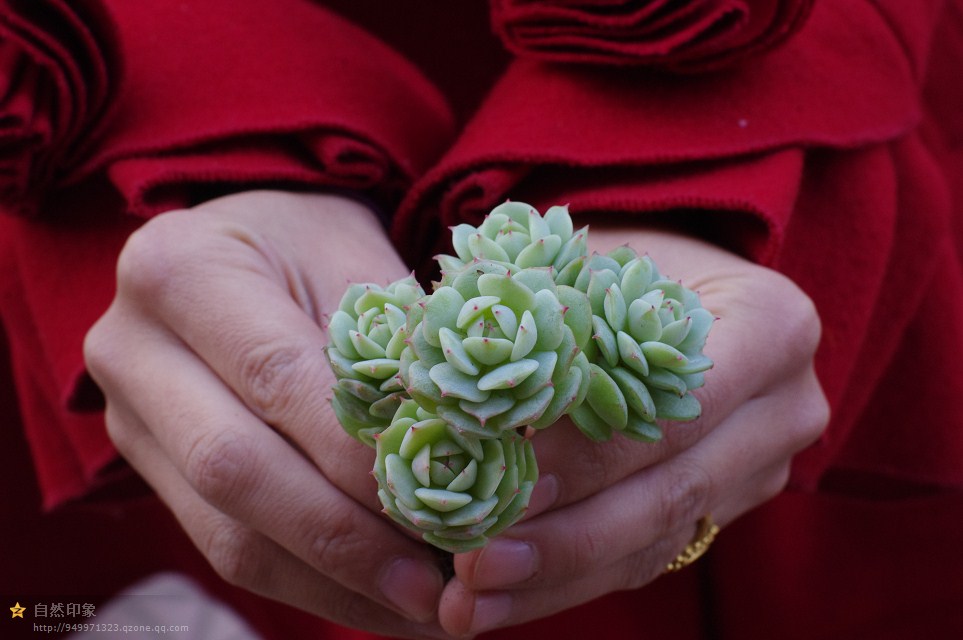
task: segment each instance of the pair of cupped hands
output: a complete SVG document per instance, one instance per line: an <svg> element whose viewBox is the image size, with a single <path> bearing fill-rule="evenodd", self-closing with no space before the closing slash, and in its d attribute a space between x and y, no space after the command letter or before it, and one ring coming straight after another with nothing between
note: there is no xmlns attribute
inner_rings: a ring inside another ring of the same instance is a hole
<svg viewBox="0 0 963 640"><path fill-rule="evenodd" d="M89 333L84 349L90 371L107 396L106 426L119 451L156 491L217 572L229 582L349 626L400 637L466 636L547 616L615 590L636 589L656 579L693 536L697 520L709 513L721 527L784 489L792 456L817 438L828 420L828 408L812 368L819 335L819 320L810 300L788 279L719 248L681 234L638 228L638 221L592 227L593 250L605 251L625 243L653 257L661 272L700 292L703 305L718 316L705 350L715 363L698 395L704 411L697 421L666 425L662 442L642 443L615 436L615 442L591 443L570 423L557 424L533 437L541 474L525 519L481 549L454 558L454 576L446 582L438 552L383 517L370 471L375 453L343 433L329 404L334 379L324 355L326 318L336 309L348 281L385 284L409 274L372 211L357 201L335 195L260 191L241 193L159 216L134 233L119 258L116 300Z"/></svg>

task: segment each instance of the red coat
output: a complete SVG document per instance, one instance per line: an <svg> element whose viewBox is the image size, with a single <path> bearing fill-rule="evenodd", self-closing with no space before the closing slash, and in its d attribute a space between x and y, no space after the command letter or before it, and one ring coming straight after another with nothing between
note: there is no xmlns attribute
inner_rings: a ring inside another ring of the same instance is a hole
<svg viewBox="0 0 963 640"><path fill-rule="evenodd" d="M361 190L383 212L406 259L421 267L444 243L444 226L474 219L508 196L541 206L569 201L573 212L608 212L678 225L789 275L815 300L825 327L816 367L834 412L826 437L797 458L789 491L728 527L698 567L497 636L586 637L604 624L606 638L888 638L959 637L963 632L963 410L963 330L963 2L953 0L784 0L704 1L701 14L634 13L617 25L634 36L617 46L606 35L611 18L561 11L548 0L447 3L356 1L327 2L367 31L308 0L99 1L0 2L0 199L8 214L0 216L0 313L9 351L0 392L7 441L0 451L0 476L18 505L0 522L0 545L6 550L0 592L14 596L83 593L100 598L150 570L178 566L245 610L265 634L293 638L297 629L336 629L220 584L170 518L119 460L104 431L98 393L83 371L82 336L113 297L113 261L126 236L147 217L220 194L260 186Z"/></svg>

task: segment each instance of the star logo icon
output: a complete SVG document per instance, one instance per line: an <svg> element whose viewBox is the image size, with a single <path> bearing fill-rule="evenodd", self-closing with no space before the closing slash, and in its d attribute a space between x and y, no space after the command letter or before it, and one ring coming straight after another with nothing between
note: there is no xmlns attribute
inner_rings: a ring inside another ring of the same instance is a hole
<svg viewBox="0 0 963 640"><path fill-rule="evenodd" d="M25 610L25 607L23 607L17 602L14 606L9 609L12 613L12 618L24 618L23 614Z"/></svg>

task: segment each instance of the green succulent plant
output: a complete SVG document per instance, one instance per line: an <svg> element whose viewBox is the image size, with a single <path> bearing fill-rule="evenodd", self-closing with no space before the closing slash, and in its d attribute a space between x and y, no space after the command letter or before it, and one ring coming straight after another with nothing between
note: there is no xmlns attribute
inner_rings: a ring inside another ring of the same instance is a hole
<svg viewBox="0 0 963 640"><path fill-rule="evenodd" d="M453 245L457 256L441 255L436 257L443 272L457 271L473 261L484 260L515 266L520 269L538 267L554 269L555 275L564 274L563 281L569 272L577 269L587 253L588 227L575 231L567 206L554 206L548 209L543 217L536 209L523 202L509 201L494 208L478 227L463 223L452 228Z"/></svg>
<svg viewBox="0 0 963 640"><path fill-rule="evenodd" d="M547 427L561 417L587 390L589 367L583 352L591 320L587 313L569 315L548 270L524 268L513 273L491 263L489 272L472 267L450 286L439 286L426 301L421 321L411 329L409 340L410 352L402 356L401 377L411 398L459 431L490 439L520 426ZM575 289L560 292L562 298L581 296ZM583 338L580 345L572 328Z"/></svg>
<svg viewBox="0 0 963 640"><path fill-rule="evenodd" d="M704 373L714 363L701 352L715 316L701 306L698 295L678 282L663 278L649 256L639 256L630 247L620 247L609 254L592 256L576 279L575 288L585 292L592 310L593 344L588 350L591 363L587 401L572 410L570 416L583 433L595 440L608 440L614 429L634 439L657 440L663 435L656 419L682 421L697 419L701 411L699 401L690 391L704 385Z"/></svg>
<svg viewBox="0 0 963 640"><path fill-rule="evenodd" d="M331 317L328 326L330 344L325 350L337 382L333 390L332 406L337 417L347 433L373 447L373 436L387 427L401 401L407 397L402 381L398 375L401 354L406 347L408 315L415 303L426 294L414 278L409 276L383 288L372 283L350 285L343 296L338 309Z"/></svg>
<svg viewBox="0 0 963 640"><path fill-rule="evenodd" d="M387 514L402 525L422 532L423 538L435 546L451 552L460 552L483 546L487 540L517 521L524 513L538 475L537 466L531 442L513 431L498 438L481 439L473 435L460 432L444 420L418 406L417 402L407 399L399 407L389 427L375 437L377 452L373 473L379 484L379 497Z"/></svg>
<svg viewBox="0 0 963 640"><path fill-rule="evenodd" d="M452 228L455 255L436 256L443 274L428 296L411 276L382 288L374 284L350 285L329 324L328 358L337 380L331 400L335 414L348 434L377 450L373 472L384 511L398 523L420 532L427 542L454 553L478 547L523 516L539 473L530 439L535 430L548 428L566 414L591 440L609 440L615 431L637 440L657 440L663 435L656 420L690 420L702 410L691 390L701 386L712 361L701 352L715 316L702 307L697 294L660 274L651 259L624 245L606 255L587 255L588 227L575 231L567 207L551 207L544 216L525 202L507 202L495 208L478 227L464 224Z"/></svg>

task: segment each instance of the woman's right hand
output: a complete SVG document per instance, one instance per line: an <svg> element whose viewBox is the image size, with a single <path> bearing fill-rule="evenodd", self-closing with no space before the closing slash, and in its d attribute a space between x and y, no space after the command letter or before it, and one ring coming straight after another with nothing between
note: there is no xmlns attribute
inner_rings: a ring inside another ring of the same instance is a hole
<svg viewBox="0 0 963 640"><path fill-rule="evenodd" d="M370 476L374 452L345 435L328 404L333 379L322 350L326 342L323 319L336 309L348 281L386 283L408 274L373 213L358 202L334 195L250 192L210 201L191 210L161 214L132 235L119 260L116 300L86 336L85 353L90 372L105 393L107 428L119 451L158 493L217 572L229 582L345 625L398 636L444 636L434 619L444 580L432 549L402 533L383 517Z"/></svg>

